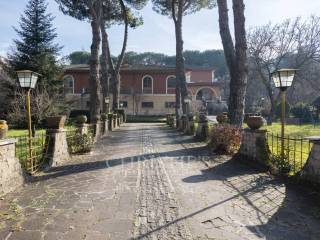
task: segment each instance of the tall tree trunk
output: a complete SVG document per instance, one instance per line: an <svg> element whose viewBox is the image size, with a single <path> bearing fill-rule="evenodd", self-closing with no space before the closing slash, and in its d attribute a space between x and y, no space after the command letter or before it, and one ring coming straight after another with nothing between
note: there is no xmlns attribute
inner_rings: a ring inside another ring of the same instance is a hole
<svg viewBox="0 0 320 240"><path fill-rule="evenodd" d="M128 16L127 10L123 0L120 0L120 4L122 12L124 23L125 24L124 31L124 36L122 48L121 52L118 58L116 66L112 72L111 71L112 76L111 79L112 84L113 100L113 110L118 109L119 107L120 94L121 86L120 81L121 83L120 75L120 71L122 63L124 58L127 45L128 37L128 29L129 25Z"/></svg>
<svg viewBox="0 0 320 240"><path fill-rule="evenodd" d="M227 0L218 0L219 20L220 33L230 74L230 85L229 108L229 112L230 122L241 127L243 123L245 104L245 98L248 72L247 51L247 46L245 26L244 6L243 0L233 0L234 25L235 31L235 47L234 45L230 31L229 22Z"/></svg>
<svg viewBox="0 0 320 240"><path fill-rule="evenodd" d="M185 72L185 61L183 55L183 46L182 25L182 17L181 19L180 18L181 22L179 20L176 25L175 23L176 39L176 69L177 83L178 81L180 91L181 99L179 102L179 108L183 107L182 108L183 115L184 114L186 114L186 105L184 104L186 96L188 95L187 90L187 86Z"/></svg>
<svg viewBox="0 0 320 240"><path fill-rule="evenodd" d="M183 14L184 8L183 10L184 1L172 1L172 16L174 23L175 27L176 43L176 89L176 102L175 111L177 118L177 127L178 125L178 116L182 113L186 114L186 105L184 104L187 93L187 89L185 73L185 63L183 55L183 44L184 44L183 40L182 27Z"/></svg>
<svg viewBox="0 0 320 240"><path fill-rule="evenodd" d="M272 87L268 88L268 94L270 101L270 112L268 117L267 122L268 125L272 125L274 119L275 111L275 105L276 107L275 98L273 92L271 88Z"/></svg>
<svg viewBox="0 0 320 240"><path fill-rule="evenodd" d="M108 97L109 97L109 81L108 62L108 36L105 28L106 26L105 20L103 20L102 19L100 28L102 39L102 49L101 68L101 81L103 100L103 113L107 113L109 110L106 105L104 100Z"/></svg>
<svg viewBox="0 0 320 240"><path fill-rule="evenodd" d="M97 1L90 6L90 13L92 18L91 22L92 34L91 57L90 62L90 112L91 122L95 122L100 119L101 109L101 87L99 77L99 54L101 38L100 35L100 29L101 7L101 1Z"/></svg>

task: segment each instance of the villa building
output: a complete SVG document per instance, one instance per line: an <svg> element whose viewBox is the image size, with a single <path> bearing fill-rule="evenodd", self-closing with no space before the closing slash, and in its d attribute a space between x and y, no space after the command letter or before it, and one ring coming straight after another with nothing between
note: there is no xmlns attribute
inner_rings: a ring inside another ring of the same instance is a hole
<svg viewBox="0 0 320 240"><path fill-rule="evenodd" d="M126 113L132 115L163 115L169 113L174 113L175 101L175 68L162 66L123 66L120 73L121 77L120 90L121 88L120 100L121 106L126 109ZM203 104L203 100L210 102L216 102L220 100L220 88L219 84L215 79L214 70L210 68L187 68L186 73L188 94L191 101L191 105L192 111L196 111ZM87 110L90 104L89 89L89 65L72 65L65 68L64 79L64 86L66 97L72 105L72 109L77 110Z"/></svg>

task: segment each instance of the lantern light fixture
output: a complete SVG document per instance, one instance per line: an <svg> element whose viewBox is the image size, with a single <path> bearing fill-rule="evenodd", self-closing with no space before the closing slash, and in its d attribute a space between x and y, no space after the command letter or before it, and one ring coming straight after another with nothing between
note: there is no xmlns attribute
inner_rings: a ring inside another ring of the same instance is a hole
<svg viewBox="0 0 320 240"><path fill-rule="evenodd" d="M21 71L17 71L18 79L19 79L19 83L22 88L33 89L35 88L39 75L40 77L41 75L35 72L28 70L19 70Z"/></svg>
<svg viewBox="0 0 320 240"><path fill-rule="evenodd" d="M285 91L287 88L292 86L293 80L295 75L298 70L296 69L279 69L272 73L272 78L276 88L278 88L283 91Z"/></svg>

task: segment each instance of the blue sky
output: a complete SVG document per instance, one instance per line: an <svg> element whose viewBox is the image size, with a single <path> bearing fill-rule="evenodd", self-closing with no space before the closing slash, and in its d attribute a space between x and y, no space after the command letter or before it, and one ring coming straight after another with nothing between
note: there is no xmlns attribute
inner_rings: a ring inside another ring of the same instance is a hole
<svg viewBox="0 0 320 240"><path fill-rule="evenodd" d="M140 12L144 19L144 25L134 30L130 31L128 46L128 50L140 52L149 51L171 54L175 54L175 42L173 21L164 16L159 15L152 10L152 5L149 4ZM250 27L264 24L280 22L288 18L300 16L307 17L313 14L320 16L320 0L245 0L246 8L247 27ZM217 9L211 10L203 10L193 15L185 17L183 30L185 45L185 49L192 50L196 50L215 49L222 48L221 43L218 26L218 18ZM58 35L57 42L64 47L61 54L65 55L77 50L89 50L91 39L90 25L85 22L81 22L68 16L64 16L58 9L58 7L54 0L48 0L49 6L49 10L56 18L54 22ZM5 56L12 45L12 40L17 37L12 27L18 25L19 18L25 7L27 0L0 0L0 55ZM122 43L122 27L117 26L109 30L111 48L113 54L119 54Z"/></svg>

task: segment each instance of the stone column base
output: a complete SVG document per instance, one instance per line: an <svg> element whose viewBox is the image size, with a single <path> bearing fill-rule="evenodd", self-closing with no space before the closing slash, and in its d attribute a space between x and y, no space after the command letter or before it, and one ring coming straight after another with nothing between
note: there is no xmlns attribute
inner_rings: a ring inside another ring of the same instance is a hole
<svg viewBox="0 0 320 240"><path fill-rule="evenodd" d="M188 135L192 135L193 133L192 129L193 123L193 121L191 121L187 120L186 123L186 127L184 131L184 133Z"/></svg>
<svg viewBox="0 0 320 240"><path fill-rule="evenodd" d="M105 120L102 122L103 126L103 133L104 135L107 134L108 130L108 124L109 126L108 120Z"/></svg>
<svg viewBox="0 0 320 240"><path fill-rule="evenodd" d="M208 122L206 121L204 122L199 122L198 125L195 136L196 138L197 139L202 140L206 140L208 136Z"/></svg>
<svg viewBox="0 0 320 240"><path fill-rule="evenodd" d="M67 140L66 135L66 130L62 129L47 129L46 134L46 143L48 147L48 151L47 154L49 162L49 167L59 166L60 165L64 162L68 160L69 160L70 156L69 156Z"/></svg>
<svg viewBox="0 0 320 240"><path fill-rule="evenodd" d="M96 142L101 138L102 134L103 134L101 130L102 130L102 123L101 121L97 121L94 125L94 141Z"/></svg>
<svg viewBox="0 0 320 240"><path fill-rule="evenodd" d="M268 147L267 138L267 130L258 130L244 129L242 133L242 139L240 149L238 153L238 156L243 160L254 164L258 167L268 168L271 166L270 163L270 151Z"/></svg>

